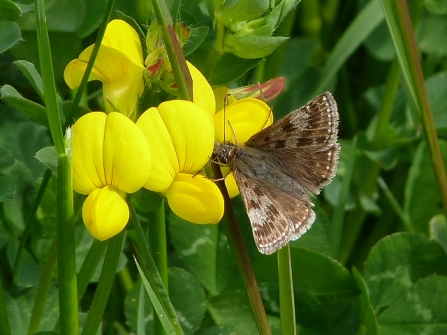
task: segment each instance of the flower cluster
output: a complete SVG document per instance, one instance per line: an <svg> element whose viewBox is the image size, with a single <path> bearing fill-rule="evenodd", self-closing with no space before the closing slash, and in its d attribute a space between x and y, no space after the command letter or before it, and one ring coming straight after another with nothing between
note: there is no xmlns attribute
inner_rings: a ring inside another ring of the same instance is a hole
<svg viewBox="0 0 447 335"><path fill-rule="evenodd" d="M194 98L192 102L176 99L163 102L157 107L150 107L137 118L136 108L138 100L145 88L145 70L142 48L138 34L125 21L115 20L110 22L89 80L100 80L103 84L103 94L106 112L91 112L79 118L73 127L73 147L74 191L88 196L83 206L83 219L86 226L95 238L102 240L112 237L124 228L129 218L129 210L125 200L127 194L135 192L143 187L162 194L175 214L189 221L200 224L218 223L222 217L224 209L223 198L214 182L199 173L210 159L215 141L229 141L242 145L249 137L271 123L271 109L262 101L252 98L237 100L229 99L230 104L216 113L216 100L212 89L202 74L192 64L187 63L193 79ZM79 85L92 50L90 45L79 57L68 64L64 74L67 83L72 89ZM227 180L230 193L234 195L239 193L229 173ZM232 126L224 127L225 121Z"/></svg>

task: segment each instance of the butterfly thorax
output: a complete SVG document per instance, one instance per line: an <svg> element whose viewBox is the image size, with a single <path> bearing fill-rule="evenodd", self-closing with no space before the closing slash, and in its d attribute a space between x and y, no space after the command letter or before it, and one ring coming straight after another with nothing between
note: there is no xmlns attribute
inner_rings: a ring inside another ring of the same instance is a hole
<svg viewBox="0 0 447 335"><path fill-rule="evenodd" d="M237 146L231 143L225 143L215 142L213 152L216 156L219 162L223 164L230 165L233 158L237 149Z"/></svg>

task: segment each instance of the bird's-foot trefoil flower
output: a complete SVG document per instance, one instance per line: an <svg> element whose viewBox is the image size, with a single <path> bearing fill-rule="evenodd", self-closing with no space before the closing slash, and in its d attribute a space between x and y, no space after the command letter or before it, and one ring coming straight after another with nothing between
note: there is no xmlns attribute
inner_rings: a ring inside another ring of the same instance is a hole
<svg viewBox="0 0 447 335"><path fill-rule="evenodd" d="M107 112L116 111L133 118L136 110L138 99L144 91L144 83L143 76L145 69L143 62L143 55L142 48L139 37L136 31L124 21L120 20L113 20L107 26L105 34L89 80L100 80L103 84L104 107ZM64 78L68 86L73 89L78 86L80 83L93 49L93 45L91 45L80 54L79 58L72 61L67 65L64 74Z"/></svg>
<svg viewBox="0 0 447 335"><path fill-rule="evenodd" d="M88 195L83 207L82 214L84 223L92 235L99 240L105 240L119 233L126 226L129 216L129 210L125 200L126 194L135 192L145 185L151 174L151 155L148 143L139 128L127 117L119 113L114 112L107 114L100 112L91 112L82 117L73 125L73 188L78 193Z"/></svg>
<svg viewBox="0 0 447 335"><path fill-rule="evenodd" d="M222 195L214 182L197 173L207 164L212 152L214 143L214 125L209 113L205 111L195 103L181 100L173 100L162 103L157 108L153 107L144 112L137 121L137 125L144 134L151 150L153 159L152 174L145 185L147 189L162 193L167 199L169 206L175 214L188 221L199 224L212 223L218 223L223 215L224 208Z"/></svg>
<svg viewBox="0 0 447 335"><path fill-rule="evenodd" d="M146 49L150 54L143 60L143 50L138 33L127 22L120 20L113 20L108 25L89 80L100 80L103 84L104 107L106 112L116 111L126 115L134 121L137 117L137 104L145 89L154 89L154 85L159 85L171 94L177 92L172 71L164 46L161 41L158 23L150 26L155 28L149 29L146 41ZM68 64L64 73L64 78L68 86L73 89L79 86L94 47L92 44L82 52L79 57ZM204 88L203 81L207 82L202 74L191 64L187 63L193 78L193 91L212 90L208 83L206 83L209 88ZM206 110L210 106L203 106L211 102L203 100L203 94L196 94L192 100ZM188 38L188 34L180 26L177 30L183 42Z"/></svg>

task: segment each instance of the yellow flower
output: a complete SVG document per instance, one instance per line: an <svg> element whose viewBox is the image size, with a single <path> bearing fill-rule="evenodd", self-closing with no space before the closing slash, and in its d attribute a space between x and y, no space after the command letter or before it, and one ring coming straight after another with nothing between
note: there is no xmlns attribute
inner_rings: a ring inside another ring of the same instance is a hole
<svg viewBox="0 0 447 335"><path fill-rule="evenodd" d="M196 104L192 102L180 100L173 100L162 103L157 108L153 107L144 112L137 121L137 125L142 131L147 140L153 157L152 174L145 186L149 190L160 192L166 197L169 205L173 212L184 219L198 224L213 223L218 223L223 215L224 208L222 195L214 182L197 173L206 165L212 153L214 142L214 126L209 114Z"/></svg>
<svg viewBox="0 0 447 335"><path fill-rule="evenodd" d="M146 184L151 172L151 155L148 143L139 128L127 117L119 113L114 112L107 114L100 112L91 112L82 117L73 125L73 188L77 192L88 196L83 206L83 220L87 228L94 237L100 240L105 240L119 233L125 226L129 217L129 210L125 200L126 193L134 193Z"/></svg>
<svg viewBox="0 0 447 335"><path fill-rule="evenodd" d="M143 63L143 58L142 49L139 37L136 31L124 21L120 20L113 20L107 26L105 34L89 80L100 80L103 84L103 93L106 112L116 111L133 118L136 109L139 96L143 93L144 87L143 74L145 70ZM73 89L79 85L85 70L93 49L93 44L82 52L79 57L68 64L64 73L64 78L68 86Z"/></svg>
<svg viewBox="0 0 447 335"><path fill-rule="evenodd" d="M103 84L103 94L106 112L116 111L126 115L133 120L137 109L137 102L144 90L145 84L143 79L145 74L156 78L164 74L153 73L153 66L160 66L164 59L158 60L156 64L149 64L147 70L144 62L142 48L138 34L129 24L121 20L112 20L107 26L105 34L89 80L100 80ZM212 115L215 109L214 98L208 99L213 94L211 88L201 73L191 64L186 62L193 78L193 91L201 94L194 94L194 102ZM64 78L68 86L73 89L79 86L94 46L92 44L82 52L79 57L68 64L64 73Z"/></svg>
<svg viewBox="0 0 447 335"><path fill-rule="evenodd" d="M223 143L229 142L240 146L244 145L247 140L256 133L272 124L273 120L273 115L270 107L262 101L254 98L245 98L237 101L233 99L226 102L235 101L227 106L214 115L215 131L215 141ZM235 181L233 175L228 168L222 168L222 172L225 177L225 181L230 197L236 196L239 192Z"/></svg>

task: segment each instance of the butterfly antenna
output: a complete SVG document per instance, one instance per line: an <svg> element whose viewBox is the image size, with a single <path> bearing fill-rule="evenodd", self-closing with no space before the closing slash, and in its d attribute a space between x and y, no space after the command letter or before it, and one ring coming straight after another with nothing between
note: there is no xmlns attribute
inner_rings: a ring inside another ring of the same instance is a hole
<svg viewBox="0 0 447 335"><path fill-rule="evenodd" d="M226 143L226 107L228 104L228 99L231 94L227 94L224 99L224 117L223 134L224 139L223 143Z"/></svg>

